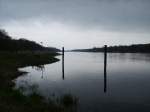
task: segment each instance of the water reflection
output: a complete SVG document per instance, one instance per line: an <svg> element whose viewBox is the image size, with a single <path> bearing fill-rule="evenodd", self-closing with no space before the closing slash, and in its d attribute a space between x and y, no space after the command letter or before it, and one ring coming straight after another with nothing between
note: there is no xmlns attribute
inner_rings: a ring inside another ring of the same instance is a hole
<svg viewBox="0 0 150 112"><path fill-rule="evenodd" d="M44 77L45 66L43 65L39 65L35 66L31 66L33 67L31 68L41 72L42 74L41 75L41 79L45 78Z"/></svg>
<svg viewBox="0 0 150 112"><path fill-rule="evenodd" d="M104 68L104 53L71 53L65 52L65 69L62 61L64 60L51 64L45 65L44 72L44 79L41 79L41 73L36 70L29 67L24 68L20 70L23 70L29 72L27 75L21 76L17 78L15 82L17 87L21 86L21 81L26 81L30 84L38 84L38 92L45 97L49 97L53 93L55 93L55 96L60 96L66 93L69 93L79 98L80 102L79 108L79 112L101 112L99 111L108 112L112 112L112 110L115 112L122 112L124 111L129 112L133 112L137 110L136 112L141 112L139 109L143 112L147 109L149 112L150 110L149 106L150 102L150 89L146 89L150 87L150 55L148 54L132 54L128 53L124 54L116 53L107 53L107 59L106 68ZM58 56L57 58L62 59L62 56ZM108 90L108 81L109 83L109 93ZM109 73L109 78L107 77ZM27 84L24 85L27 86Z"/></svg>

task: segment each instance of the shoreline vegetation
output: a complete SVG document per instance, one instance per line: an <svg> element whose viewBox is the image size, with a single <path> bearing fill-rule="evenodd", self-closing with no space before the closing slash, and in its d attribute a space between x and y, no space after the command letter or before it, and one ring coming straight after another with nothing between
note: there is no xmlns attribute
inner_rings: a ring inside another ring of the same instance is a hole
<svg viewBox="0 0 150 112"><path fill-rule="evenodd" d="M107 52L110 53L150 53L150 44L132 44L134 45L130 45L126 46L127 45L112 46L107 47ZM104 52L104 47L93 47L95 48L83 49L77 49L71 50L68 52Z"/></svg>
<svg viewBox="0 0 150 112"><path fill-rule="evenodd" d="M6 32L2 30L0 30L0 112L67 112L71 112L73 108L77 103L77 98L69 94L62 95L61 97L55 98L58 100L54 100L50 99L48 101L43 97L37 93L35 92L29 95L24 95L21 90L12 88L16 85L14 84L13 80L19 76L24 74L27 73L23 71L19 71L18 68L22 67L31 66L36 66L53 63L58 61L60 60L54 57L61 54L57 53L57 52L61 50L54 48L43 47L43 46L32 41L27 40L23 39L16 40L11 38L12 37L8 36Z"/></svg>

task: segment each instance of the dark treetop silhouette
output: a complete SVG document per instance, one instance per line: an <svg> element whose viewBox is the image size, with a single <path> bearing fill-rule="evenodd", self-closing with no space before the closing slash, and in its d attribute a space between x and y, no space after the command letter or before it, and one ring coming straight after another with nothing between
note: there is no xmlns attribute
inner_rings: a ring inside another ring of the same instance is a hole
<svg viewBox="0 0 150 112"><path fill-rule="evenodd" d="M11 39L13 38L6 33L8 32L4 32L6 31L0 29L0 51L9 51L13 52L22 51L47 51L56 52L60 51L59 49L51 47L45 47L33 41L31 41L26 39L22 39L16 40L18 39Z"/></svg>

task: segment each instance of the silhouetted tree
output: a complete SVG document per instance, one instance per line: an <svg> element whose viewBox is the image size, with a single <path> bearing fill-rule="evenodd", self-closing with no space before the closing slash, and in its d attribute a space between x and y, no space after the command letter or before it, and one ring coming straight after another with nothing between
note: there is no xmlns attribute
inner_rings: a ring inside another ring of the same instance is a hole
<svg viewBox="0 0 150 112"><path fill-rule="evenodd" d="M0 51L9 51L13 52L22 51L48 51L55 52L59 51L58 49L49 47L44 47L44 46L37 43L33 41L32 41L22 38L18 40L16 39L12 39L5 30L0 29Z"/></svg>

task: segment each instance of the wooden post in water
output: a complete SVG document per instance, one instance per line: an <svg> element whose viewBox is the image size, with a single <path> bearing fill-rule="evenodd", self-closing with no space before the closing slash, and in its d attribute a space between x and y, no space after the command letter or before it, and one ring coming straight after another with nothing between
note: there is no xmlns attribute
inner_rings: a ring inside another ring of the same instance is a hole
<svg viewBox="0 0 150 112"><path fill-rule="evenodd" d="M106 94L107 90L107 45L105 45L104 48L104 91Z"/></svg>
<svg viewBox="0 0 150 112"><path fill-rule="evenodd" d="M64 81L64 47L62 47L62 78Z"/></svg>

